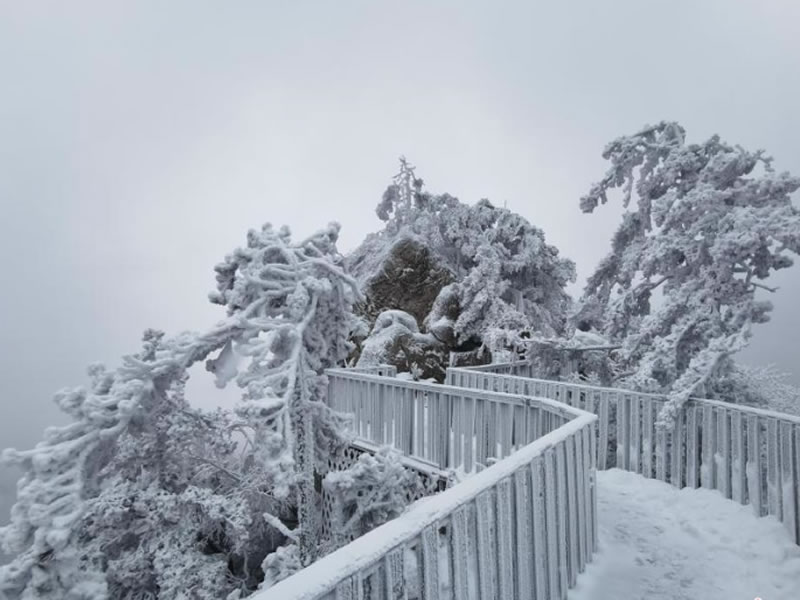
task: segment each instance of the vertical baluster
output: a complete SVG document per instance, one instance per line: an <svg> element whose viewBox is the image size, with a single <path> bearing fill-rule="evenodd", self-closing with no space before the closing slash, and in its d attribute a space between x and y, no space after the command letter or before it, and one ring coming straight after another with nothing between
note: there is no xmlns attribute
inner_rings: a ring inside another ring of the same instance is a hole
<svg viewBox="0 0 800 600"><path fill-rule="evenodd" d="M513 600L515 595L517 574L516 565L514 559L514 512L512 490L512 481L509 477L498 482L497 488L497 556L499 564L499 598Z"/></svg>
<svg viewBox="0 0 800 600"><path fill-rule="evenodd" d="M476 429L476 455L477 469L481 470L486 467L487 459L486 417L486 402L483 397L476 397L477 406Z"/></svg>
<svg viewBox="0 0 800 600"><path fill-rule="evenodd" d="M378 396L378 386L377 382L370 381L366 383L367 399L369 410L369 440L378 445L378 410L379 404L377 400Z"/></svg>
<svg viewBox="0 0 800 600"><path fill-rule="evenodd" d="M435 411L437 414L437 427L434 431L436 446L436 463L443 469L447 469L447 451L449 436L451 425L448 416L450 400L450 395L446 393L438 393L435 395L436 401Z"/></svg>
<svg viewBox="0 0 800 600"><path fill-rule="evenodd" d="M671 445L670 450L671 456L670 483L677 488L683 487L683 440L684 434L683 419L686 411L681 409L675 417L674 423L671 432Z"/></svg>
<svg viewBox="0 0 800 600"><path fill-rule="evenodd" d="M559 585L558 538L558 517L556 509L557 497L557 491L555 477L555 458L553 448L548 448L545 452L544 458L545 462L545 509L546 524L545 528L547 539L548 582L549 600L555 600L561 598Z"/></svg>
<svg viewBox="0 0 800 600"><path fill-rule="evenodd" d="M439 598L439 555L438 532L437 527L434 525L423 530L421 536L422 555L421 572L423 600L434 600Z"/></svg>
<svg viewBox="0 0 800 600"><path fill-rule="evenodd" d="M585 568L586 563L591 561L592 553L596 550L597 528L594 501L594 482L596 465L594 459L596 436L594 431L595 425L593 424L584 429L582 436L582 469L580 473L578 490L582 517L585 531L584 538L585 542L583 563Z"/></svg>
<svg viewBox="0 0 800 600"><path fill-rule="evenodd" d="M336 585L336 600L363 600L361 580L360 574L357 574L344 579Z"/></svg>
<svg viewBox="0 0 800 600"><path fill-rule="evenodd" d="M741 504L745 503L746 486L745 481L745 425L742 418L742 413L735 409L731 414L731 496L733 500Z"/></svg>
<svg viewBox="0 0 800 600"><path fill-rule="evenodd" d="M546 510L544 464L542 456L536 456L531 464L532 488L532 501L531 508L533 520L534 548L534 566L535 596L536 600L547 600L547 585L549 569L548 552L546 529L547 525Z"/></svg>
<svg viewBox="0 0 800 600"><path fill-rule="evenodd" d="M747 478L747 492L748 500L752 507L756 516L762 516L763 510L762 471L761 436L761 424L758 415L747 415L747 466L746 470Z"/></svg>
<svg viewBox="0 0 800 600"><path fill-rule="evenodd" d="M717 437L716 432L713 406L703 405L702 432L702 446L701 469L701 487L708 489L715 489L715 458Z"/></svg>
<svg viewBox="0 0 800 600"><path fill-rule="evenodd" d="M377 417L376 386L375 382L367 381L365 386L366 390L366 399L368 410L368 431L367 438L374 443L377 443L376 432L377 431L376 422Z"/></svg>
<svg viewBox="0 0 800 600"><path fill-rule="evenodd" d="M387 376L385 381L381 383L384 389L383 400L384 398L384 413L383 417L384 437L384 444L386 444L394 446L395 409L394 402L394 387Z"/></svg>
<svg viewBox="0 0 800 600"><path fill-rule="evenodd" d="M686 443L687 462L686 477L686 485L693 488L698 488L699 466L698 462L699 450L698 423L697 424L698 407L690 403L686 407L687 420Z"/></svg>
<svg viewBox="0 0 800 600"><path fill-rule="evenodd" d="M389 378L385 377L386 381L381 384L383 391L381 398L382 398L382 428L383 444L391 444L393 436L393 410L391 394L392 388L389 382Z"/></svg>
<svg viewBox="0 0 800 600"><path fill-rule="evenodd" d="M532 405L528 408L530 419L529 429L530 435L529 441L532 441L542 436L543 426L543 409L538 405Z"/></svg>
<svg viewBox="0 0 800 600"><path fill-rule="evenodd" d="M362 420L363 406L360 387L356 387L354 384L355 382L351 380L348 380L349 392L350 397L354 398L354 416L355 414L354 430L357 436L363 437L361 424Z"/></svg>
<svg viewBox="0 0 800 600"><path fill-rule="evenodd" d="M642 415L642 467L641 472L644 477L649 478L653 477L654 464L653 463L654 454L653 450L654 426L654 421L653 400L648 397L642 397L643 408Z"/></svg>
<svg viewBox="0 0 800 600"><path fill-rule="evenodd" d="M532 513L530 509L532 504L531 473L529 469L521 468L514 473L514 483L516 514L515 522L516 528L516 570L517 574L516 583L516 595L519 600L535 600L534 579L534 563L533 526ZM454 598L468 598L468 596L455 594Z"/></svg>
<svg viewBox="0 0 800 600"><path fill-rule="evenodd" d="M427 446L425 458L431 462L438 464L438 447L436 441L438 437L438 406L440 398L440 394L426 390L424 393L426 409L426 418L425 423Z"/></svg>
<svg viewBox="0 0 800 600"><path fill-rule="evenodd" d="M386 440L385 429L387 421L386 400L386 391L383 383L377 383L377 393L378 413L376 427L376 437L378 445L386 445Z"/></svg>
<svg viewBox="0 0 800 600"><path fill-rule="evenodd" d="M451 540L451 558L453 565L453 595L454 599L463 598L469 598L471 557L477 551L474 542L470 537L469 514L470 503L462 506L455 510L451 518L452 535Z"/></svg>
<svg viewBox="0 0 800 600"><path fill-rule="evenodd" d="M800 465L795 464L795 454L793 450L793 426L789 421L780 422L781 462L780 472L782 495L782 521L792 537L797 538L797 515L798 511L797 484L797 469Z"/></svg>
<svg viewBox="0 0 800 600"><path fill-rule="evenodd" d="M586 475L591 469L590 446L589 435L593 434L591 426L584 428L575 438L575 462L573 467L576 484L576 500L578 540L578 572L583 572L590 555L591 535L590 515L587 514L587 498Z"/></svg>
<svg viewBox="0 0 800 600"><path fill-rule="evenodd" d="M598 410L597 403L597 390L594 388L588 389L584 391L585 410L592 413L597 414Z"/></svg>
<svg viewBox="0 0 800 600"><path fill-rule="evenodd" d="M617 394L617 467L626 470L630 470L630 466L629 453L630 449L628 440L630 429L630 423L629 400L627 394Z"/></svg>
<svg viewBox="0 0 800 600"><path fill-rule="evenodd" d="M730 449L730 427L728 411L723 408L716 409L718 442L718 452L716 456L716 485L718 490L727 498L731 498Z"/></svg>
<svg viewBox="0 0 800 600"><path fill-rule="evenodd" d="M440 468L447 469L452 458L451 441L453 396L449 393L444 393L440 395L441 404L440 409L440 430L438 431L440 448L439 461Z"/></svg>
<svg viewBox="0 0 800 600"><path fill-rule="evenodd" d="M560 599L564 600L566 598L570 573L567 558L567 551L570 541L567 525L567 509L568 505L567 490L567 481L565 453L566 442L561 442L555 447L556 467L556 487L557 493L556 506L558 525L558 567Z"/></svg>
<svg viewBox="0 0 800 600"><path fill-rule="evenodd" d="M464 442L465 446L464 451L464 457L465 473L472 473L474 467L475 453L475 434L476 436L475 426L477 417L476 396L471 394L465 402Z"/></svg>
<svg viewBox="0 0 800 600"><path fill-rule="evenodd" d="M415 407L415 416L416 442L415 455L421 458L427 459L425 433L425 424L427 417L425 395L421 390L417 389L413 391Z"/></svg>
<svg viewBox="0 0 800 600"><path fill-rule="evenodd" d="M800 545L800 425L796 424L793 428L794 432L794 451L795 456L794 460L795 464L795 490L796 506L795 519L796 527L795 538L795 543Z"/></svg>
<svg viewBox="0 0 800 600"><path fill-rule="evenodd" d="M405 414L404 421L405 433L406 437L405 442L405 452L409 455L413 455L415 447L417 443L417 433L415 417L416 412L415 407L415 392L414 390L403 387L403 401Z"/></svg>
<svg viewBox="0 0 800 600"><path fill-rule="evenodd" d="M661 481L667 481L667 466L669 458L667 452L667 433L665 427L661 426L656 426L656 456L656 478ZM663 403L660 403L659 410L663 407Z"/></svg>
<svg viewBox="0 0 800 600"><path fill-rule="evenodd" d="M608 432L609 426L609 402L607 392L603 391L600 396L598 432L597 457L597 465L600 470L607 470L607 461L609 446Z"/></svg>
<svg viewBox="0 0 800 600"><path fill-rule="evenodd" d="M451 468L460 468L463 464L463 447L464 425L464 396L460 395L456 396L451 396L453 400L453 456Z"/></svg>
<svg viewBox="0 0 800 600"><path fill-rule="evenodd" d="M502 428L500 443L501 447L501 457L504 458L511 454L514 414L514 406L507 402L503 402L501 406L502 414L501 424Z"/></svg>
<svg viewBox="0 0 800 600"><path fill-rule="evenodd" d="M493 400L486 403L487 409L487 430L486 435L488 452L487 457L489 458L498 457L498 445L497 440L499 431L498 430L498 402Z"/></svg>
<svg viewBox="0 0 800 600"><path fill-rule="evenodd" d="M577 466L578 463L575 448L578 436L572 436L566 440L565 446L566 458L565 469L567 493L567 514L566 521L568 537L568 555L569 587L573 587L575 584L580 561L578 557L580 550L580 545L578 539L578 531L581 521L578 508L577 481L581 474Z"/></svg>
<svg viewBox="0 0 800 600"><path fill-rule="evenodd" d="M780 433L777 419L769 418L767 421L767 484L768 506L768 514L777 516L780 520L781 512L781 484L779 471L780 451L780 443L779 441Z"/></svg>
<svg viewBox="0 0 800 600"><path fill-rule="evenodd" d="M633 395L628 398L630 413L630 428L629 426L630 435L628 440L629 446L628 454L630 463L630 470L637 473L641 473L640 458L640 401L638 395Z"/></svg>
<svg viewBox="0 0 800 600"><path fill-rule="evenodd" d="M405 584L404 549L401 547L391 551L384 557L384 568L385 598L388 600L407 600L407 589Z"/></svg>
<svg viewBox="0 0 800 600"><path fill-rule="evenodd" d="M513 433L512 446L512 452L517 450L527 444L527 428L528 422L525 404L516 404L513 409L514 413L512 420L512 429Z"/></svg>
<svg viewBox="0 0 800 600"><path fill-rule="evenodd" d="M393 381L392 384L393 393L392 397L392 401L394 405L394 433L395 437L394 446L402 450L404 442L404 431L403 429L404 413L402 398L403 389Z"/></svg>
<svg viewBox="0 0 800 600"><path fill-rule="evenodd" d="M478 516L477 520L478 534L478 564L480 579L481 600L497 600L497 556L495 522L495 504L492 490L488 490L477 497Z"/></svg>

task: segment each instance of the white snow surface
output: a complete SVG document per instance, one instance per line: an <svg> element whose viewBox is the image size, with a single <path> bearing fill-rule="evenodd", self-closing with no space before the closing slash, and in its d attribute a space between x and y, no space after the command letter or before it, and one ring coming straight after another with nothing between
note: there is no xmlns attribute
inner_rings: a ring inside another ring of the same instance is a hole
<svg viewBox="0 0 800 600"><path fill-rule="evenodd" d="M800 600L800 547L793 544L784 526L773 517L755 517L750 506L742 506L711 490L676 489L667 484L617 469L597 473L599 532L599 550L584 574L578 577L577 587L569 592L569 600L725 600Z"/></svg>

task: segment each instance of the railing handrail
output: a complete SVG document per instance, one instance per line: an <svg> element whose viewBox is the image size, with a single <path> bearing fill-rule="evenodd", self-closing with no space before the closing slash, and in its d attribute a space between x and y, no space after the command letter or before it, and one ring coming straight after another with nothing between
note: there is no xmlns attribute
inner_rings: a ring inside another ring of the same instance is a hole
<svg viewBox="0 0 800 600"><path fill-rule="evenodd" d="M370 568L388 554L418 537L422 531L446 518L460 507L486 492L548 450L597 420L597 416L582 410L565 407L577 412L575 417L555 430L540 437L516 452L450 488L434 496L418 500L400 517L388 522L308 566L298 573L280 582L261 593L252 596L253 600L279 598L283 600L314 600L331 592L339 582ZM401 380L403 385L416 383Z"/></svg>
<svg viewBox="0 0 800 600"><path fill-rule="evenodd" d="M348 369L339 368L327 369L325 374L331 374L341 378L359 381L372 381L377 383L438 394L474 397L521 406L525 406L532 400L553 414L567 418L571 418L590 413L545 397L525 395L462 387L443 384L404 380L362 372L352 372Z"/></svg>
<svg viewBox="0 0 800 600"><path fill-rule="evenodd" d="M583 390L597 392L611 392L621 394L635 395L639 397L652 399L661 402L666 402L667 398L662 394L643 392L629 389L603 386L594 386L587 384L537 378L498 372L494 372L492 368L504 368L527 365L528 361L516 361L508 363L497 363L485 365L452 367L447 368L447 372L476 372L513 378L517 378L540 383L569 386ZM731 410L739 410L743 412L767 418L773 418L788 421L800 425L800 416L751 406L698 397L690 397L689 402L707 404Z"/></svg>

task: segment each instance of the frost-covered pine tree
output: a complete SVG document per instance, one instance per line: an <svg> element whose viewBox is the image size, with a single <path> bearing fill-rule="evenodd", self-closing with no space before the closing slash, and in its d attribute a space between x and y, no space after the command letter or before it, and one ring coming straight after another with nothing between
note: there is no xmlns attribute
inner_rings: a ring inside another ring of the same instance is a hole
<svg viewBox="0 0 800 600"><path fill-rule="evenodd" d="M344 417L331 411L324 403L327 383L324 369L343 364L350 350L347 338L353 327L352 305L359 295L356 283L342 268L343 259L336 249L339 226L333 223L327 229L296 245L290 244L290 234L287 228L276 231L269 226L248 233L248 247L239 249L217 267L217 291L211 295L212 302L227 306L230 316L241 323L240 333L208 367L221 375L220 384L235 375L234 356L249 358L249 365L237 376L237 384L246 391L235 412L254 429L254 452L250 458L270 471L276 497L285 498L293 488L296 492L300 530L291 536L297 540L301 562L306 565L314 558L317 546L317 532L314 484L314 470L318 461L323 466L329 454L345 443Z"/></svg>
<svg viewBox="0 0 800 600"><path fill-rule="evenodd" d="M429 330L448 326L458 343L478 338L490 351L515 346L523 329L549 336L562 333L571 301L564 288L575 276L574 263L560 256L556 248L546 243L544 233L518 214L495 206L485 199L474 205L466 205L448 194L434 195L424 190L423 182L405 159L401 159L401 170L387 189L376 212L386 224L384 230L370 235L349 259L356 274L373 272L388 247L407 236L422 241L452 274L454 282L442 291L426 321Z"/></svg>
<svg viewBox="0 0 800 600"><path fill-rule="evenodd" d="M57 404L74 420L69 425L47 429L44 441L29 451L6 450L3 459L24 469L10 525L0 530L0 542L16 559L0 568L0 590L11 597L31 599L182 598L189 589L195 598L219 598L233 591L246 593L258 584L257 571L265 555L286 537L298 544L295 553L305 564L315 556L313 474L315 463L346 440L342 417L331 412L322 402L325 389L324 369L342 362L348 353L346 337L352 325L351 304L358 294L353 281L345 274L335 245L339 228L336 224L300 243L292 243L288 230L267 227L249 233L247 247L238 249L217 267L217 289L210 299L227 307L229 316L206 333L185 333L168 339L161 332L147 331L142 352L126 357L114 372L92 366L90 389L65 390L56 396ZM233 378L245 392L233 415L203 413L189 406L183 395L189 367L217 353L207 364L221 387ZM293 530L282 517L300 521Z"/></svg>
<svg viewBox="0 0 800 600"><path fill-rule="evenodd" d="M775 291L763 283L773 271L791 266L790 253L800 253L800 211L792 205L790 195L800 187L800 178L773 171L770 158L761 151L752 152L724 143L717 135L700 144L687 144L684 129L676 123L665 122L611 142L602 155L612 163L604 178L580 201L583 212L591 212L608 201L608 192L621 187L625 214L612 242L612 250L589 278L577 319L601 332L607 339L623 343L619 354L626 383L640 389L668 392L670 397L661 423L670 422L676 411L690 396L702 392L705 384L716 375L722 362L746 345L753 324L767 321L772 304L758 298L756 291Z"/></svg>

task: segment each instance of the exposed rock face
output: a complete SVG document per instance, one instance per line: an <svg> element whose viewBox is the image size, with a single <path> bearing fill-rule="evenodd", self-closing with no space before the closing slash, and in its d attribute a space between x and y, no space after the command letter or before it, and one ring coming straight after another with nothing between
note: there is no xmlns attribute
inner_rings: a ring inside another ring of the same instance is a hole
<svg viewBox="0 0 800 600"><path fill-rule="evenodd" d="M481 339L457 340L454 327L461 310L454 286L455 277L442 258L435 254L425 242L413 236L403 234L389 245L378 236L370 236L348 259L348 267L361 284L366 300L358 309L367 330L353 338L356 345L352 358L361 366L383 364L392 364L401 372L411 372L419 379L434 378L443 383L452 351L457 365L483 364L490 361L491 355L487 350L480 352Z"/></svg>
<svg viewBox="0 0 800 600"><path fill-rule="evenodd" d="M417 323L423 323L430 311L441 289L455 280L453 275L430 250L424 243L411 237L404 237L394 242L372 276L359 278L365 281L364 291L367 301L364 307L364 315L371 323L383 311L393 309L401 310L413 316ZM351 268L357 276L364 266L376 258L363 255L354 259Z"/></svg>

